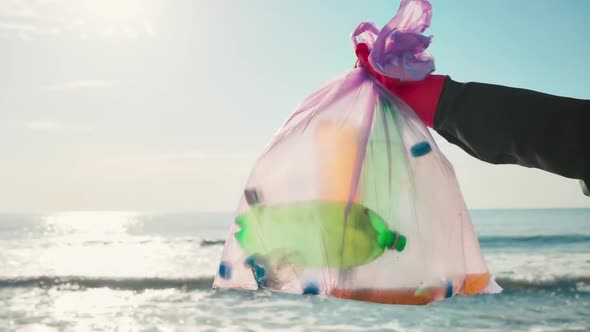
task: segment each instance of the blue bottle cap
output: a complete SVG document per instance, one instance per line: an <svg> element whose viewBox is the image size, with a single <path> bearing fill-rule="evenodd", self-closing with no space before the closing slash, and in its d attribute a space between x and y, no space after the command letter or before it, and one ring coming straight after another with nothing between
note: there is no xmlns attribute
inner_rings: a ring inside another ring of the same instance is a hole
<svg viewBox="0 0 590 332"><path fill-rule="evenodd" d="M453 285L451 281L449 280L448 279L446 287L446 291L445 298L450 298L453 294Z"/></svg>
<svg viewBox="0 0 590 332"><path fill-rule="evenodd" d="M221 262L219 268L218 272L220 277L227 280L231 278L231 266L226 262Z"/></svg>
<svg viewBox="0 0 590 332"><path fill-rule="evenodd" d="M250 257L247 257L244 263L248 266L253 267L254 267L255 263L254 257L252 256L248 256Z"/></svg>
<svg viewBox="0 0 590 332"><path fill-rule="evenodd" d="M319 293L319 288L315 283L311 282L309 283L307 283L303 289L303 295L318 295Z"/></svg>
<svg viewBox="0 0 590 332"><path fill-rule="evenodd" d="M256 260L254 255L247 257L245 261L244 260L244 264L250 267L252 271L254 278L256 282L259 287L263 287L266 286L265 278L266 276L266 272L265 268L261 266L256 263Z"/></svg>
<svg viewBox="0 0 590 332"><path fill-rule="evenodd" d="M431 146L430 145L427 141L424 141L417 143L411 147L411 153L413 157L420 157L425 155L431 152L432 150Z"/></svg>
<svg viewBox="0 0 590 332"><path fill-rule="evenodd" d="M266 275L266 270L264 268L257 265L254 268L254 272L257 279L263 279Z"/></svg>

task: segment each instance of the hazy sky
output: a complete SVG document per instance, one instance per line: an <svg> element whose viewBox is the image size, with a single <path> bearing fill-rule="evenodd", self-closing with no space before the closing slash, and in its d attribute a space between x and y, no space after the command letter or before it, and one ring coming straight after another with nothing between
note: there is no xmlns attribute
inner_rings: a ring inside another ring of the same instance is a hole
<svg viewBox="0 0 590 332"><path fill-rule="evenodd" d="M348 34L362 21L370 20L382 25L395 14L399 0L346 1L206 0L179 1L101 0L0 0L0 211L21 212L67 210L156 210L163 211L234 210L253 161L296 105L323 82L352 68L355 59ZM430 34L435 35L431 50L436 59L437 71L460 81L478 81L522 87L579 98L590 98L588 85L590 50L590 1L433 0L434 14ZM469 208L518 207L590 207L590 198L582 196L578 182L536 170L512 166L491 166L478 161L435 136L456 170Z"/></svg>

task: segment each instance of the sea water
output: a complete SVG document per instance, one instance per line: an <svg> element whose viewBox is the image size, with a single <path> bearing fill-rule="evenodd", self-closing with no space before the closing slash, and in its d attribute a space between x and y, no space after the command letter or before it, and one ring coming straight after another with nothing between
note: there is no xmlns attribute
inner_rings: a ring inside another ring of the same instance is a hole
<svg viewBox="0 0 590 332"><path fill-rule="evenodd" d="M476 210L470 212L489 268L504 291L498 295L459 296L426 306L382 305L317 296L299 296L256 291L211 290L212 281L217 270L224 240L232 220L232 213L154 214L126 212L69 212L44 215L0 214L0 331L361 331L586 331L590 330L590 209L547 209L543 210Z"/></svg>

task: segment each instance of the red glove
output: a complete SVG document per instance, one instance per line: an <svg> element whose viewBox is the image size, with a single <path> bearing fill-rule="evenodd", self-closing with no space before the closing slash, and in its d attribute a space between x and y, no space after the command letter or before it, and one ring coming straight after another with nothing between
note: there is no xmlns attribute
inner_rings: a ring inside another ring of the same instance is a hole
<svg viewBox="0 0 590 332"><path fill-rule="evenodd" d="M423 81L404 81L384 76L376 72L369 62L368 57L370 52L367 44L358 44L356 50L356 54L359 61L371 75L372 75L380 82L391 92L408 104L427 126L433 128L434 118L439 99L447 76L445 75L428 75Z"/></svg>

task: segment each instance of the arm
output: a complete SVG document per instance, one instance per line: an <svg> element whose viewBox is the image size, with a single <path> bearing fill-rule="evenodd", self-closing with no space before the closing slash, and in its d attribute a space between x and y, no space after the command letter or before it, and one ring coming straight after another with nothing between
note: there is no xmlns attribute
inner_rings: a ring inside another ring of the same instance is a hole
<svg viewBox="0 0 590 332"><path fill-rule="evenodd" d="M570 178L586 180L590 180L590 100L584 100L555 96L528 90L480 83L458 83L447 77L434 116L434 129L442 136L478 159L494 164L516 164L527 167L533 167Z"/></svg>

